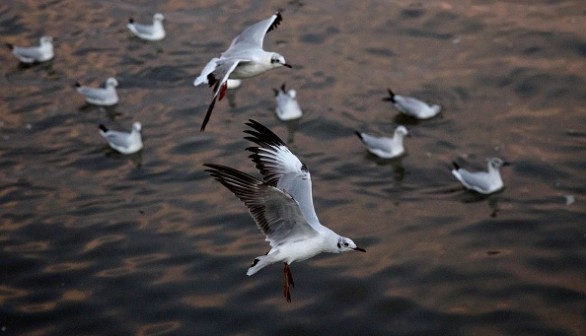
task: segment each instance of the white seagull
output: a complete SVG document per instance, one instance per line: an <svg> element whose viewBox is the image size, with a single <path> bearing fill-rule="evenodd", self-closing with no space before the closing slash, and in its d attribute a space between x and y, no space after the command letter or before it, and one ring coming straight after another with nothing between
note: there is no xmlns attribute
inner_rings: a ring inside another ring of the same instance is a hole
<svg viewBox="0 0 586 336"><path fill-rule="evenodd" d="M28 63L43 62L51 60L54 56L53 38L48 36L44 36L40 38L40 45L33 47L21 47L15 46L7 42L6 45L19 60L24 63Z"/></svg>
<svg viewBox="0 0 586 336"><path fill-rule="evenodd" d="M134 35L142 39L152 41L162 40L166 35L163 25L164 16L160 13L156 13L153 17L153 21L152 25L136 23L133 18L130 18L127 26Z"/></svg>
<svg viewBox="0 0 586 336"><path fill-rule="evenodd" d="M126 132L115 131L107 129L103 124L99 124L100 133L108 143L110 147L123 154L131 154L139 151L143 148L143 144L141 136L141 124L138 122L134 122L132 126L132 130L130 133Z"/></svg>
<svg viewBox="0 0 586 336"><path fill-rule="evenodd" d="M397 95L390 89L387 90L390 96L388 99L393 103L398 110L408 116L418 119L427 119L431 118L435 116L441 111L442 107L436 104L430 106L426 103L418 99L412 97L408 97Z"/></svg>
<svg viewBox="0 0 586 336"><path fill-rule="evenodd" d="M78 82L75 83L75 86L78 92L85 96L85 99L88 103L101 106L111 106L117 104L119 100L116 90L118 83L116 79L111 77L106 80L103 88L95 88L83 86Z"/></svg>
<svg viewBox="0 0 586 336"><path fill-rule="evenodd" d="M276 113L279 119L286 121L300 118L302 115L302 111L297 101L296 96L296 91L292 89L286 91L284 83L280 89L273 89L275 93L275 98L277 105L276 109Z"/></svg>
<svg viewBox="0 0 586 336"><path fill-rule="evenodd" d="M404 154L405 150L403 144L403 140L405 136L409 135L408 130L403 126L398 126L395 130L392 138L386 137L378 137L357 131L355 133L363 143L369 152L381 158L386 159L394 158Z"/></svg>
<svg viewBox="0 0 586 336"><path fill-rule="evenodd" d="M470 172L460 167L456 162L452 162L454 168L451 173L467 188L483 194L490 194L502 189L504 185L499 170L501 166L509 165L510 164L497 157L487 158L488 164L488 172Z"/></svg>
<svg viewBox="0 0 586 336"><path fill-rule="evenodd" d="M291 65L287 64L283 56L275 52L268 52L263 49L263 42L266 34L277 27L282 22L282 15L277 11L274 15L247 28L239 35L234 39L228 49L221 54L219 58L215 57L205 66L201 73L194 81L194 86L198 86L202 84L206 83L214 87L214 92L212 101L209 106L200 130L204 131L213 110L216 100L221 100L224 96L227 86L228 79L245 79L259 75L271 69L284 66L291 69Z"/></svg>
<svg viewBox="0 0 586 336"><path fill-rule="evenodd" d="M311 176L306 166L294 155L280 138L267 128L254 120L250 120L247 125L253 129L243 131L251 136L245 137L259 146L247 148L252 153L251 157L263 177L262 181L237 169L215 164L204 164L210 174L243 201L260 230L265 234L271 248L267 255L256 257L247 272L249 277L268 265L278 262L284 262L284 272L285 278L284 295L287 301L291 302L290 286L295 287L289 265L296 261L302 261L323 252L338 253L355 250L365 252L363 248L358 247L351 239L339 235L330 229L322 225L317 217L313 204Z"/></svg>

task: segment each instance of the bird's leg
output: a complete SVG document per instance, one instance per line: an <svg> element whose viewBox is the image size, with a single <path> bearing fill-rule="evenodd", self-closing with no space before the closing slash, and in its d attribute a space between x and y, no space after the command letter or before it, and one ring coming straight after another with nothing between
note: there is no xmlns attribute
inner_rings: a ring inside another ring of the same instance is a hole
<svg viewBox="0 0 586 336"><path fill-rule="evenodd" d="M227 81L223 83L220 88L219 96L218 100L221 101L225 95L225 94L227 90Z"/></svg>
<svg viewBox="0 0 586 336"><path fill-rule="evenodd" d="M291 302L291 300L290 287L294 287L294 283L291 271L289 265L286 263L284 263L284 274L285 280L284 291L284 295L287 301L287 302Z"/></svg>

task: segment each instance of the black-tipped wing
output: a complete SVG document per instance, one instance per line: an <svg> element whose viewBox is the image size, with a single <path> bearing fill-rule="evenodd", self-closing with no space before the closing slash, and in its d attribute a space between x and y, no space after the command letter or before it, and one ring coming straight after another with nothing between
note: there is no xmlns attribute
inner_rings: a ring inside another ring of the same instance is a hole
<svg viewBox="0 0 586 336"><path fill-rule="evenodd" d="M282 22L282 18L281 13L277 12L269 18L252 25L248 27L239 35L233 40L229 48L224 52L222 56L228 56L234 51L233 47L236 45L246 45L251 48L257 48L262 49L265 35L270 31L275 29Z"/></svg>
<svg viewBox="0 0 586 336"><path fill-rule="evenodd" d="M320 223L315 212L312 195L312 185L310 173L306 166L293 154L282 140L277 135L261 124L251 119L246 125L253 129L243 131L250 135L244 138L251 141L260 147L250 147L246 149L253 153L249 156L255 163L257 168L263 176L263 180L268 184L286 192L292 196L299 204L300 210L307 221L316 231L320 231L323 227Z"/></svg>
<svg viewBox="0 0 586 336"><path fill-rule="evenodd" d="M205 164L207 172L237 196L247 207L251 215L261 230L266 236L266 240L274 247L286 241L308 238L318 233L307 223L300 210L299 205L290 195L283 191L267 184L250 175L230 167L214 164Z"/></svg>
<svg viewBox="0 0 586 336"><path fill-rule="evenodd" d="M222 87L227 82L230 75L238 65L242 61L237 59L232 59L228 61L217 61L215 70L207 75L207 78L209 85L214 85L214 94L203 121L200 131L204 131L206 126L209 121L217 99ZM219 77L222 80L218 80Z"/></svg>

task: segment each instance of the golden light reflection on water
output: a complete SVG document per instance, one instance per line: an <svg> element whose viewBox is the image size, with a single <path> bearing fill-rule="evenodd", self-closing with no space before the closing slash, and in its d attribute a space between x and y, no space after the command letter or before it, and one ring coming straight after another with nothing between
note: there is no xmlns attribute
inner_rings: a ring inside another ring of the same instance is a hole
<svg viewBox="0 0 586 336"><path fill-rule="evenodd" d="M5 43L34 43L41 32L58 37L56 60L44 66L20 67L8 52L0 53L6 74L0 80L0 150L1 258L6 282L0 286L0 300L8 316L0 321L7 331L32 335L71 334L71 314L87 334L164 335L193 334L193 326L223 334L303 334L290 325L307 327L306 334L365 333L428 334L432 333L490 335L529 331L580 335L586 328L582 316L583 270L582 195L583 109L585 21L580 0L555 3L401 1L291 3L236 1L178 1L146 4L58 1L48 4L26 1L10 2L0 14ZM292 142L291 127L276 120L271 89L284 83L297 89L306 115L295 127L293 150L312 171L316 209L323 223L368 249L368 253L321 256L293 266L297 282L291 306L282 299L282 265L272 265L253 277L244 275L250 262L270 248L240 202L202 171L205 161L226 164L253 174L255 169L244 150L250 144L242 138L243 122L252 116ZM266 38L266 49L282 52L295 69L279 69L247 82L233 94L234 106L219 102L205 134L197 131L211 94L207 88L192 88L192 81L206 61L223 50L237 31L285 5L283 24ZM443 104L442 116L425 122L406 120L415 137L406 141L407 155L396 163L381 163L366 154L351 132L356 129L386 133L403 120L384 98L387 87ZM483 169L485 156L501 155L514 164L502 172L507 188L494 197L480 198L461 189L448 170L453 159ZM136 119L143 123L145 143L141 166L106 149L95 126L106 121L123 129ZM71 85L77 80L97 84L110 75L119 78L121 103L112 110L86 106ZM146 20L154 9L165 13L169 38L156 45L136 40L124 29L129 15ZM566 206L563 195L576 195L576 203Z"/></svg>

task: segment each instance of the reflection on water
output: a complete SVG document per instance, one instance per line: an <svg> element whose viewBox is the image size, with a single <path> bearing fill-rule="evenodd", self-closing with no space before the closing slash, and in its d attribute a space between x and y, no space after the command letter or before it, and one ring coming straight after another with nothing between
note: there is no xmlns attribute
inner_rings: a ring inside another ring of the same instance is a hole
<svg viewBox="0 0 586 336"><path fill-rule="evenodd" d="M586 335L584 201L585 93L585 27L582 1L482 2L341 1L333 4L304 2L188 1L133 3L59 0L48 3L13 1L0 5L0 32L4 43L25 44L46 33L57 37L55 60L32 66L21 66L7 50L0 53L3 75L0 79L0 269L0 332L6 335L181 335L206 334L279 335ZM266 243L241 203L203 172L203 162L216 162L254 173L251 163L242 156L248 144L242 131L249 117L262 122L284 139L312 171L316 210L324 224L351 237L369 252L350 256L322 255L292 266L297 287L291 305L282 299L282 269L275 265L247 278L245 272L254 257L266 251ZM266 37L265 48L282 53L295 68L271 71L228 92L226 101L219 102L205 134L198 131L211 96L210 88L191 86L203 65L224 49L243 27L263 18L282 7L284 22ZM450 173L450 162L462 156L473 163L495 154L515 163L503 172L506 189L487 197L465 190ZM397 124L406 125L414 136L405 140L407 155L395 160L381 160L367 153L353 134L353 129L371 129L389 135ZM144 151L127 157L111 151L97 132L97 124L107 122L126 126L136 120L144 124ZM120 103L112 108L90 107L71 85L77 80L92 82L110 76L118 78ZM385 98L387 87L443 105L437 118L421 121L401 116ZM129 16L148 17L155 11L164 13L168 38L156 44L134 39L124 26ZM286 81L299 89L304 118L286 123L275 117L273 89Z"/></svg>

